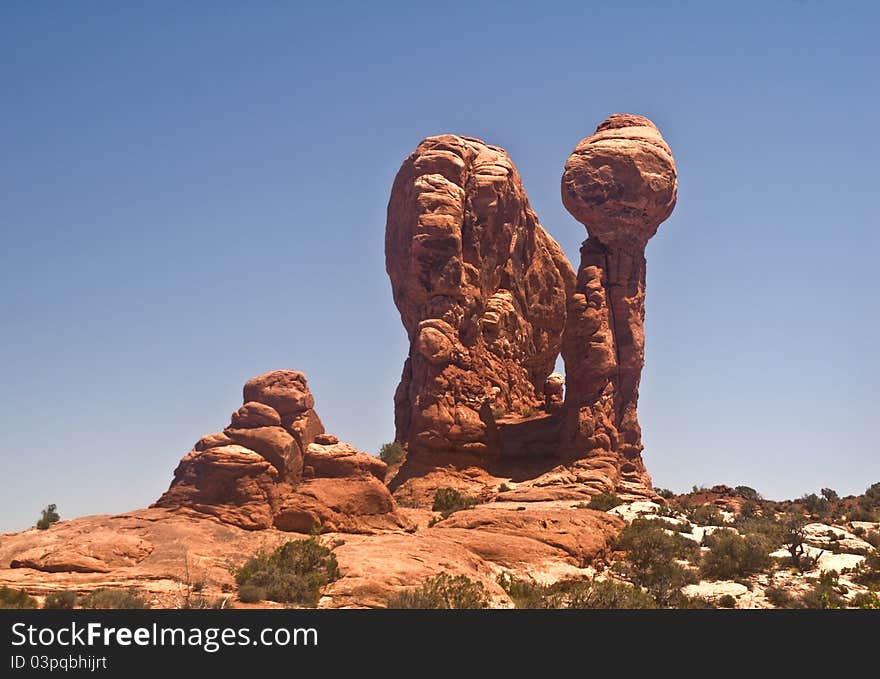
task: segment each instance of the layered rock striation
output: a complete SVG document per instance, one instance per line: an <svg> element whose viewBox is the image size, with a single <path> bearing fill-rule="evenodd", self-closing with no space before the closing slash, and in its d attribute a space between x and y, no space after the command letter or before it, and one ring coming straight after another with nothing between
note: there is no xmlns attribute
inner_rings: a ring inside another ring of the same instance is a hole
<svg viewBox="0 0 880 679"><path fill-rule="evenodd" d="M408 446L408 464L471 460L480 462L501 454L495 430L495 419L543 408L545 386L559 352L566 313L566 299L575 282L574 272L556 242L544 231L530 206L516 168L505 151L469 137L445 135L426 138L404 162L395 179L387 212L386 265L395 301L411 344L395 399L396 439Z"/></svg>
<svg viewBox="0 0 880 679"><path fill-rule="evenodd" d="M301 371L278 370L248 380L243 389L244 404L232 414L230 425L221 431L202 437L183 458L175 471L171 486L153 506L164 508L186 508L246 529L276 528L307 533L317 528L353 532L364 532L406 526L384 482L386 467L381 460L362 452L326 433L314 407L314 398Z"/></svg>

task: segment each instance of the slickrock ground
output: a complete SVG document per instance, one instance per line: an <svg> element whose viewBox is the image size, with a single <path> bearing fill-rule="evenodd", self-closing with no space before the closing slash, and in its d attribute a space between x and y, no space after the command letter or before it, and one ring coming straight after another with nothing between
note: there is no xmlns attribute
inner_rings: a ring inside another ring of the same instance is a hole
<svg viewBox="0 0 880 679"><path fill-rule="evenodd" d="M318 607L383 607L392 593L417 586L440 572L466 576L486 587L492 607L510 607L514 604L498 583L500 573L545 585L572 578L620 579L615 566L626 558L613 545L622 527L638 518L659 522L669 533L700 544L717 531L742 529L736 518L745 500L727 487L716 489L675 498L665 505L647 501L624 503L604 512L583 508L580 503L561 501L523 503L494 501L456 512L444 519L435 511L403 508L399 510L415 529L378 532L371 534L326 533L317 538L337 555L341 577L327 587ZM238 601L230 567L238 566L261 549L270 550L284 542L308 537L275 529L247 530L191 510L154 508L113 516L91 516L57 523L45 531L33 529L21 533L0 535L0 585L23 589L39 598L56 591L75 591L84 594L103 587L136 588L153 607L181 607L196 596L214 600L225 599L231 606L248 607ZM787 550L773 551L776 562L766 571L730 580L699 579L681 592L717 604L728 594L737 608L774 608L767 591L775 587L794 597L809 593L824 570L836 572L843 602L850 602L872 590L857 579L859 565L878 549L863 537L880 533L880 522L823 520L805 523L807 551L818 560L802 573L786 564ZM718 508L722 525L699 525L692 511L699 508ZM767 511L784 508L783 503L766 503ZM684 565L697 574L693 558ZM264 601L260 607L277 607L282 605ZM688 506L687 514L671 509ZM697 554L710 551L704 545Z"/></svg>
<svg viewBox="0 0 880 679"><path fill-rule="evenodd" d="M610 556L609 544L623 523L614 516L561 503L534 503L527 506L495 503L456 513L429 528L426 523L440 515L422 510L402 510L418 528L412 532L397 530L367 535L328 532L319 538L336 553L342 578L330 585L320 603L320 607L384 607L388 596L402 587L418 586L427 578L442 571L465 575L484 584L498 606L510 604L495 580L501 571L547 578L588 573L587 564ZM191 510L152 508L114 516L94 516L56 523L48 531L33 529L17 534L0 535L0 584L22 589L39 596L64 589L87 593L101 587L138 588L155 607L179 607L196 582L201 596L236 600L230 567L238 566L261 549L269 550L287 541L309 537L276 529L246 530Z"/></svg>

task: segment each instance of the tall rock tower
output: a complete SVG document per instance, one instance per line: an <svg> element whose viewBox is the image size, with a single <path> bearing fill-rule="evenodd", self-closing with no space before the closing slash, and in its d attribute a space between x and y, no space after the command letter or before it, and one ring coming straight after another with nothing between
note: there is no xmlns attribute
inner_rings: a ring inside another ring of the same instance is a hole
<svg viewBox="0 0 880 679"><path fill-rule="evenodd" d="M637 413L639 380L644 361L645 247L662 222L670 215L676 203L677 175L672 153L655 125L643 116L616 113L600 124L594 134L582 140L567 160L561 184L562 200L567 210L586 227L589 237L581 246L575 293L569 297L562 353L566 367L566 411L568 415L564 446L574 451L584 451L591 466L607 475L607 486L626 496L652 495L652 484L641 457L642 445Z"/></svg>

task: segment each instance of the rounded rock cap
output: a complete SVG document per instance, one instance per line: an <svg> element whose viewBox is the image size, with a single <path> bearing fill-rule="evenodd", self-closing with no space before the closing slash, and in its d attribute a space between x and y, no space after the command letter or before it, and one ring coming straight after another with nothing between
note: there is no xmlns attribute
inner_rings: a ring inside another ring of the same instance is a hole
<svg viewBox="0 0 880 679"><path fill-rule="evenodd" d="M580 141L566 162L561 184L562 201L568 211L587 228L589 235L608 245L642 250L661 224L671 213L676 203L677 189L677 172L671 151L657 128L648 118L633 114L614 114L601 123L594 134Z"/></svg>

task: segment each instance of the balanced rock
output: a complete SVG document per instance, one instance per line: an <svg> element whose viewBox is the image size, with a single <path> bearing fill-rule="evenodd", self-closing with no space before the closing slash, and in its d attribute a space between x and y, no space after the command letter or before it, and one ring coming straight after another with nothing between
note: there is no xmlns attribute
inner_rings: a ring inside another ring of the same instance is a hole
<svg viewBox="0 0 880 679"><path fill-rule="evenodd" d="M435 466L469 459L480 464L501 453L494 425L499 416L518 416L543 407L546 381L560 351L566 316L566 300L575 283L574 272L556 242L543 230L530 206L516 168L504 150L470 137L445 135L426 138L404 162L395 179L388 207L386 231L386 269L391 280L393 295L411 344L395 399L396 439L408 448L404 468L417 464Z"/></svg>
<svg viewBox="0 0 880 679"><path fill-rule="evenodd" d="M645 247L662 222L670 215L676 202L677 178L673 155L655 125L643 116L615 114L599 125L595 133L580 142L566 163L561 185L563 203L572 215L586 226L589 237L582 245L576 287L568 302L568 313L562 352L566 367L566 404L568 419L564 447L586 453L584 467L598 471L606 489L634 497L653 495L651 481L641 458L641 432L637 416L638 389L644 360Z"/></svg>

